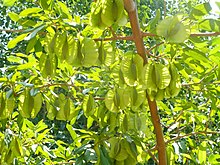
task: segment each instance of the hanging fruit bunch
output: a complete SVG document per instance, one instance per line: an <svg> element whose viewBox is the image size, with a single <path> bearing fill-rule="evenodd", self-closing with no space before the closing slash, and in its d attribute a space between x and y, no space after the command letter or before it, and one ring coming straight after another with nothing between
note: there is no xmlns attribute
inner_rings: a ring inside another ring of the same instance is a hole
<svg viewBox="0 0 220 165"><path fill-rule="evenodd" d="M112 26L115 23L121 26L126 24L127 20L127 19L124 8L123 0L98 0L92 4L90 19L90 22L91 26L96 27L102 29Z"/></svg>

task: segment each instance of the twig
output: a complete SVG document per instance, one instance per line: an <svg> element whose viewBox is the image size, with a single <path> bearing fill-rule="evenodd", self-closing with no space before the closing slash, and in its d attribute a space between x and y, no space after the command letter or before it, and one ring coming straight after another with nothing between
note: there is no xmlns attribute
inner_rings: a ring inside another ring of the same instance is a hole
<svg viewBox="0 0 220 165"><path fill-rule="evenodd" d="M200 33L190 34L191 37L197 37L202 36L200 37L205 36L203 37L208 36L206 37L211 36L216 36L220 35L220 32L214 32L212 33Z"/></svg>
<svg viewBox="0 0 220 165"><path fill-rule="evenodd" d="M212 36L216 36L220 35L220 32L213 32L211 33L198 33L190 34L190 37L204 37L207 36L205 37ZM142 36L145 37L160 37L158 35L151 33L146 32L142 32Z"/></svg>
<svg viewBox="0 0 220 165"><path fill-rule="evenodd" d="M208 121L206 123L205 128L205 132L207 132L208 127L210 123L208 122L211 118L212 109L211 107L208 117Z"/></svg>
<svg viewBox="0 0 220 165"><path fill-rule="evenodd" d="M67 86L77 88L79 87L77 87L73 84L61 83L55 83L53 84L48 84L37 87L40 88L47 88L53 86Z"/></svg>
<svg viewBox="0 0 220 165"><path fill-rule="evenodd" d="M168 129L174 125L181 116L183 114L184 110L181 110L179 115L175 118L173 123L168 126L167 129Z"/></svg>
<svg viewBox="0 0 220 165"><path fill-rule="evenodd" d="M109 28L112 33L113 37L117 37L116 33L115 32L112 28L113 27L109 27Z"/></svg>
<svg viewBox="0 0 220 165"><path fill-rule="evenodd" d="M149 151L151 150L147 150L148 153L157 165L159 165L159 162L155 155L151 153L153 152Z"/></svg>
<svg viewBox="0 0 220 165"><path fill-rule="evenodd" d="M214 70L215 72L215 70L218 66L217 65L215 66L208 72L207 72L199 82L197 82L186 84L182 84L182 86L188 86L195 85L199 85L204 81L206 77L210 75ZM216 82L210 82L204 85L215 84L219 84L220 82L218 81Z"/></svg>
<svg viewBox="0 0 220 165"><path fill-rule="evenodd" d="M67 164L71 164L72 165L76 163L75 161L71 161L67 162L60 162L52 163L52 165L60 165L61 164L62 165Z"/></svg>
<svg viewBox="0 0 220 165"><path fill-rule="evenodd" d="M97 38L93 40L96 41L106 41L119 40L131 40L131 41L135 38L132 36L114 36L116 37L104 38Z"/></svg>
<svg viewBox="0 0 220 165"><path fill-rule="evenodd" d="M165 43L163 42L161 42L155 45L146 51L150 51L149 52L163 44Z"/></svg>
<svg viewBox="0 0 220 165"><path fill-rule="evenodd" d="M18 30L14 29L0 29L1 33L3 31L10 33L11 32L17 33L26 31L25 30L21 29Z"/></svg>
<svg viewBox="0 0 220 165"><path fill-rule="evenodd" d="M207 132L206 131L202 131L200 132L192 132L184 135L178 136L167 141L166 140L166 144L171 143L169 142L175 141L179 139L194 135L199 135L200 134L201 135L206 134L204 135L211 134L220 134L220 132L211 131Z"/></svg>

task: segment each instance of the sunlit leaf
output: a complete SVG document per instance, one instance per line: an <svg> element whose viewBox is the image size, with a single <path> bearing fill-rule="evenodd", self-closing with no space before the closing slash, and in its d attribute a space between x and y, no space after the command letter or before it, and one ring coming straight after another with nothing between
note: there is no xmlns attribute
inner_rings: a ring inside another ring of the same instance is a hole
<svg viewBox="0 0 220 165"><path fill-rule="evenodd" d="M10 49L14 48L17 44L19 42L23 40L24 40L24 38L29 34L25 33L27 34L22 34L13 39L9 41L7 47L8 45L9 50Z"/></svg>
<svg viewBox="0 0 220 165"><path fill-rule="evenodd" d="M17 0L3 0L3 5L6 6L13 6L14 4Z"/></svg>
<svg viewBox="0 0 220 165"><path fill-rule="evenodd" d="M34 7L32 8L28 8L22 11L19 15L19 16L24 17L28 16L29 14L33 14L38 13L43 10L40 8Z"/></svg>

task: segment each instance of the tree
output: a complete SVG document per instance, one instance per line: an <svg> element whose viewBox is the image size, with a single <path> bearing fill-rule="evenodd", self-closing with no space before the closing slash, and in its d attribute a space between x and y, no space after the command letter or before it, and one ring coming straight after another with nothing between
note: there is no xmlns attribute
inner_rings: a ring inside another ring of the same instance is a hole
<svg viewBox="0 0 220 165"><path fill-rule="evenodd" d="M1 31L10 32L16 36L7 43L8 48L2 51L5 55L1 77L0 109L1 129L0 138L1 164L103 164L107 165L116 164L219 164L219 125L220 61L219 42L220 26L219 17L214 17L211 13L211 5L207 2L196 2L187 3L183 1L172 4L166 1L148 2L128 0L96 0L96 2L86 1L29 1L26 8L16 13L12 11L23 1L10 1L4 0L3 3L9 11L8 15L14 23L13 27L19 26L23 29L1 29ZM18 32L17 36L12 32Z"/></svg>

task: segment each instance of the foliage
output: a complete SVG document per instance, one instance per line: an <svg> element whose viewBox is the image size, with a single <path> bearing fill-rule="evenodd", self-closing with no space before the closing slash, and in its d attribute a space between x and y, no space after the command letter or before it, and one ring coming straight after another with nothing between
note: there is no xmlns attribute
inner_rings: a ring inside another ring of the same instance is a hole
<svg viewBox="0 0 220 165"><path fill-rule="evenodd" d="M137 53L132 38L132 28L128 19L129 15L123 7L123 1L119 0L112 1L110 0L93 2L89 1L54 1L50 0L28 1L12 1L4 0L2 10L6 25L1 25L2 29L22 27L19 31L4 31L20 33L2 33L1 61L0 93L0 156L1 164L94 164L147 164L156 163L158 155L155 128L152 122L148 99L157 103L165 140L168 164L219 164L220 126L219 120L220 96L220 44L220 20L211 15L211 7L209 3L202 3L193 1L189 3L182 1L178 4L172 5L168 2L160 1L154 2L137 1L140 22L148 63ZM178 12L178 8L186 6ZM10 11L6 16L6 10Z"/></svg>

